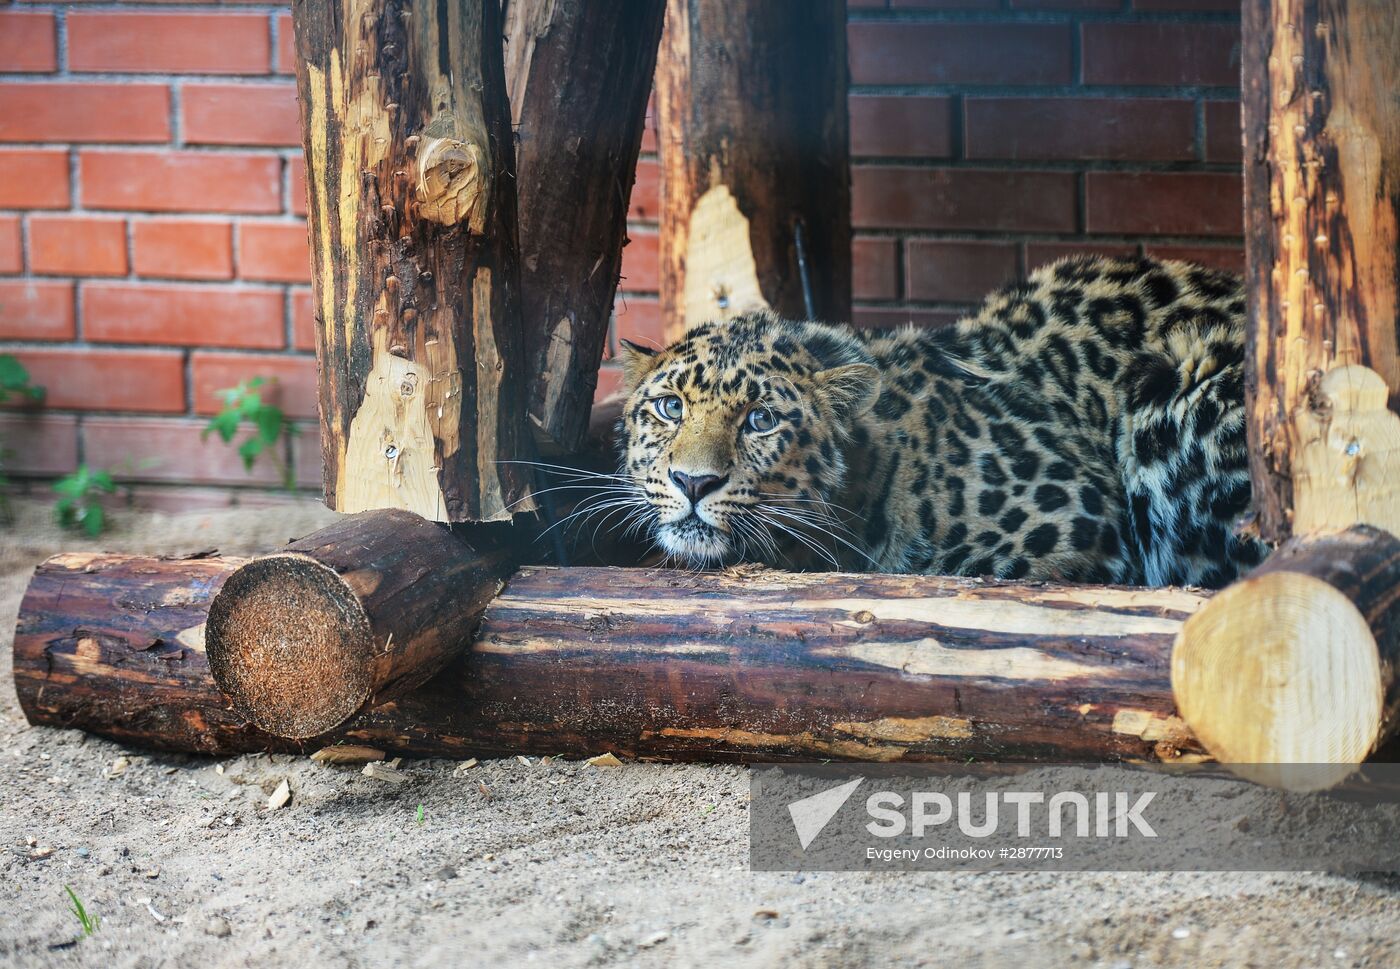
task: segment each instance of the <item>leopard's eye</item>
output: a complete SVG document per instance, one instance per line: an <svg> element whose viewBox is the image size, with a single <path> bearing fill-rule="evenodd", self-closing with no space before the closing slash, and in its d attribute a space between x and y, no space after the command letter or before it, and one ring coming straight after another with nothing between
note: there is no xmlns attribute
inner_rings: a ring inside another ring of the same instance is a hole
<svg viewBox="0 0 1400 969"><path fill-rule="evenodd" d="M778 419L768 407L760 405L749 411L745 421L745 429L754 433L766 433L775 429L778 423Z"/></svg>
<svg viewBox="0 0 1400 969"><path fill-rule="evenodd" d="M684 404L680 397L672 394L655 399L652 403L653 409L662 419L672 422L679 421L684 413Z"/></svg>

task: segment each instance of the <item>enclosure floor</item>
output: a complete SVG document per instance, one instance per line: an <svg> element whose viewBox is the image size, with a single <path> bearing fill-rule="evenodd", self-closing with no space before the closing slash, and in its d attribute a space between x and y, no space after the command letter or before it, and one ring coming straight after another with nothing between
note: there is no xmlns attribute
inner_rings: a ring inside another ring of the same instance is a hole
<svg viewBox="0 0 1400 969"><path fill-rule="evenodd" d="M232 554L269 549L331 520L319 505L182 514L122 513L113 532L94 543L60 533L47 521L47 506L21 500L15 525L0 531L0 880L0 966L457 967L464 965L817 966L917 965L996 966L1400 966L1400 879L1284 874L750 874L746 869L746 776L732 767L630 765L617 769L491 760L455 776L452 761L405 761L411 782L396 786L300 758L249 756L226 760L150 754L78 733L26 726L14 698L9 651L18 603L34 563L61 548L183 553L213 547ZM77 934L63 886L70 884L102 924L94 938L57 950ZM294 793L290 806L269 814L266 798L285 779ZM1218 807L1220 824L1239 814L1238 803ZM118 777L106 777L119 757L130 765Z"/></svg>

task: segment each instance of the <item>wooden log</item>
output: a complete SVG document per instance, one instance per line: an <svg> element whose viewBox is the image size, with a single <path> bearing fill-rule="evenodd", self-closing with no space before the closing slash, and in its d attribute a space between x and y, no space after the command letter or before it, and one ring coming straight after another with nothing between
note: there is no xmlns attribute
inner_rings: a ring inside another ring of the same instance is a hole
<svg viewBox="0 0 1400 969"><path fill-rule="evenodd" d="M298 0L294 3L316 314L326 504L343 512L399 507L438 521L494 521L531 508L526 468L514 461L531 457L522 391L525 373L519 313L514 169L497 0Z"/></svg>
<svg viewBox="0 0 1400 969"><path fill-rule="evenodd" d="M1320 476L1298 462L1309 429L1298 426L1309 410L1319 409L1318 382L1340 365L1365 366L1377 374L1393 410L1400 406L1400 352L1396 321L1400 306L1400 106L1393 94L1400 86L1400 21L1388 0L1246 0L1243 7L1244 126L1248 283L1252 323L1247 381L1251 474L1262 534L1272 542L1319 527L1298 503L1299 478ZM1367 513L1350 519L1400 531L1400 493L1388 490L1383 501L1356 500L1353 483L1339 477L1320 507L1361 504ZM1346 455L1353 467L1373 460L1364 438Z"/></svg>
<svg viewBox="0 0 1400 969"><path fill-rule="evenodd" d="M1172 659L1172 683L1183 719L1215 757L1248 777L1292 789L1321 789L1341 781L1393 734L1400 708L1400 540L1384 530L1359 525L1341 533L1296 538L1285 544L1248 576L1224 590L1186 622Z"/></svg>
<svg viewBox="0 0 1400 969"><path fill-rule="evenodd" d="M578 0L508 0L505 6L506 78L516 136L522 312L530 382L527 392L529 416L542 450L574 452L583 442L609 326L626 237L626 221L665 8L664 0L617 0L602 4Z"/></svg>
<svg viewBox="0 0 1400 969"><path fill-rule="evenodd" d="M500 590L513 566L512 555L501 551L479 554L446 528L406 511L381 511L353 515L284 548L236 567L210 603L205 639L208 661L215 681L242 715L269 734L297 740L317 736L339 727L362 709L389 701L420 685L465 649L485 607Z"/></svg>
<svg viewBox="0 0 1400 969"><path fill-rule="evenodd" d="M295 744L261 732L236 712L212 680L205 652L205 629L209 604L228 576L247 559L231 557L176 559L69 552L52 557L38 566L21 603L13 649L14 677L20 705L30 723L89 730L125 742L159 749L208 753L295 749Z"/></svg>
<svg viewBox="0 0 1400 969"><path fill-rule="evenodd" d="M669 0L657 74L662 179L661 250L661 298L669 336L673 339L693 325L766 307L785 317L848 322L851 308L851 247L845 3L840 0Z"/></svg>
<svg viewBox="0 0 1400 969"><path fill-rule="evenodd" d="M362 714L333 736L397 753L457 757L526 753L583 756L609 751L626 758L728 761L831 759L866 761L977 760L1198 760L1204 751L1176 716L1168 678L1169 651L1183 621L1205 602L1205 594L1185 590L1021 585L939 577L781 573L750 569L712 575L640 569L529 569L519 572L488 610L469 652L417 690ZM32 723L82 728L153 746L222 753L297 746L247 726L216 687L198 647L150 649L151 641L174 642L173 627L194 627L203 597L177 614L113 593L116 563L92 572L56 559L40 568L22 609L13 662L22 705ZM74 629L102 622L138 630L122 639L86 647Z"/></svg>

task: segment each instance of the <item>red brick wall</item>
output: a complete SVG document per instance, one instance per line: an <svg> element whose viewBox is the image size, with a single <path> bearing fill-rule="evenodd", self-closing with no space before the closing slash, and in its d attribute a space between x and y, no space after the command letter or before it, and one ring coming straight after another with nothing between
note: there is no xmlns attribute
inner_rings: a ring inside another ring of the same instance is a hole
<svg viewBox="0 0 1400 969"><path fill-rule="evenodd" d="M246 486L274 483L270 465L247 476L229 447L199 441L217 389L255 375L276 376L281 404L305 426L287 454L304 485L319 484L304 192L292 67L292 32L286 7L274 4L20 3L0 9L0 352L16 353L50 394L40 413L0 412L0 433L11 474L49 476L86 461L140 482ZM850 0L850 48L856 322L865 325L948 322L991 287L1065 252L1088 250L1182 255L1232 267L1241 265L1237 0ZM658 340L656 131L649 129L634 194L616 327L618 335ZM617 386L615 364L607 363L601 389Z"/></svg>

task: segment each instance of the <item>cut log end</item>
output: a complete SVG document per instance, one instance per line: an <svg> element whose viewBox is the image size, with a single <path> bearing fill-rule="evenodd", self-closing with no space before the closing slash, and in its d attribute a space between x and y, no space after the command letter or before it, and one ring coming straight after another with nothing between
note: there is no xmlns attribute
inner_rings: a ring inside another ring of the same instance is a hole
<svg viewBox="0 0 1400 969"><path fill-rule="evenodd" d="M1183 626L1172 656L1172 684L1180 714L1214 757L1251 779L1294 790L1324 789L1347 777L1385 738L1392 725L1386 699L1393 685L1391 673L1396 614L1394 590L1400 575L1400 542L1376 529L1358 528L1340 534L1295 541L1281 549L1254 574L1219 593Z"/></svg>
<svg viewBox="0 0 1400 969"><path fill-rule="evenodd" d="M360 600L340 574L309 558L296 555L276 555L253 561L231 576L211 605L207 630L208 653L211 671L239 712L263 730L281 737L304 740L336 728L366 704L373 686L371 674L375 645L371 625Z"/></svg>

